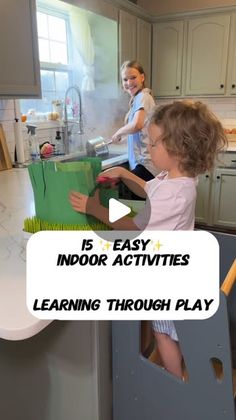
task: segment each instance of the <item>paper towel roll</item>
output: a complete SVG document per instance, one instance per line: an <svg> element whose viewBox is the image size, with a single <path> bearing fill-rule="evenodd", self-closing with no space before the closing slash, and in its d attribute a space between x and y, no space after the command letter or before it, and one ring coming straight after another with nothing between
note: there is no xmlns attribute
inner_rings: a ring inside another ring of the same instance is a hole
<svg viewBox="0 0 236 420"><path fill-rule="evenodd" d="M16 153L17 163L21 164L25 162L24 143L22 131L21 115L20 108L20 103L18 99L14 100L14 106L15 116L14 131L15 137Z"/></svg>
<svg viewBox="0 0 236 420"><path fill-rule="evenodd" d="M22 125L20 120L16 120L14 124L15 143L16 147L16 151L17 163L24 163L25 161L24 144L22 132Z"/></svg>

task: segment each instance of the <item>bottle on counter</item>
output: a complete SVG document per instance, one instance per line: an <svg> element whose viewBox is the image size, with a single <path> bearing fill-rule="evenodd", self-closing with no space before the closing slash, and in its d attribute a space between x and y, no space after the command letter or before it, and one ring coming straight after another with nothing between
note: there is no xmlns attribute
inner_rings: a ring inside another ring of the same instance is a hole
<svg viewBox="0 0 236 420"><path fill-rule="evenodd" d="M61 136L61 132L60 131L56 131L55 144L55 154L58 155L63 155L64 153L64 148L63 141Z"/></svg>
<svg viewBox="0 0 236 420"><path fill-rule="evenodd" d="M29 152L31 160L35 161L40 159L40 154L39 145L36 134L36 128L38 127L32 124L28 124L26 125L28 132L28 138Z"/></svg>

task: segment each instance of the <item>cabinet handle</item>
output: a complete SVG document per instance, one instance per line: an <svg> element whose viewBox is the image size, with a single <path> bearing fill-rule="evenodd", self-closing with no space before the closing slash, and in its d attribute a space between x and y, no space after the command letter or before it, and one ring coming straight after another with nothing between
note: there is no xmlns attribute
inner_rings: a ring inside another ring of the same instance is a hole
<svg viewBox="0 0 236 420"><path fill-rule="evenodd" d="M207 174L206 173L205 178L209 178L209 175Z"/></svg>
<svg viewBox="0 0 236 420"><path fill-rule="evenodd" d="M224 84L222 84L221 83L220 88L224 88Z"/></svg>
<svg viewBox="0 0 236 420"><path fill-rule="evenodd" d="M218 175L217 177L216 175L216 179L220 180L218 179L222 178Z"/></svg>
<svg viewBox="0 0 236 420"><path fill-rule="evenodd" d="M233 83L231 87L234 89L236 85L234 84Z"/></svg>
<svg viewBox="0 0 236 420"><path fill-rule="evenodd" d="M179 86L176 86L176 90L179 90Z"/></svg>

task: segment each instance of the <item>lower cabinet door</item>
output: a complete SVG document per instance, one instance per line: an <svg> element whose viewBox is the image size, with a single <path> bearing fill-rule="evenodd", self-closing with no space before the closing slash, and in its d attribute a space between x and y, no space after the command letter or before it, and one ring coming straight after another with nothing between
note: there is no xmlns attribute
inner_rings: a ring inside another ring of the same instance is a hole
<svg viewBox="0 0 236 420"><path fill-rule="evenodd" d="M202 223L207 224L211 221L209 220L210 212L210 207L211 185L211 174L209 173L205 173L207 174L200 175L198 179L197 194L196 208L195 213L195 218L197 223Z"/></svg>
<svg viewBox="0 0 236 420"><path fill-rule="evenodd" d="M215 170L214 175L214 186L213 209L213 225L218 225L236 229L236 169L224 169L220 168Z"/></svg>

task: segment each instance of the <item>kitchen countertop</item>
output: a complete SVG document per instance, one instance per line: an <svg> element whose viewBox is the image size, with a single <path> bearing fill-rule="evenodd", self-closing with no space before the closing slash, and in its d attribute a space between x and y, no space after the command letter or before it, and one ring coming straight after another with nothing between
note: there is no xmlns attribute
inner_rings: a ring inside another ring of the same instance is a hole
<svg viewBox="0 0 236 420"><path fill-rule="evenodd" d="M127 152L116 157L114 157L110 159L109 158L103 161L102 164L102 169L104 170L109 168L113 166L118 166L128 161L128 157Z"/></svg>
<svg viewBox="0 0 236 420"><path fill-rule="evenodd" d="M29 235L23 232L23 222L26 217L30 217L35 215L33 192L27 170L26 168L13 168L12 170L0 171L0 278L0 338L11 340L22 340L31 337L39 332L52 322L51 320L40 320L31 315L26 306L26 246ZM110 153L122 153L118 157L106 160L102 166L104 170L111 166L121 164L127 160L127 154L118 149L113 149Z"/></svg>
<svg viewBox="0 0 236 420"><path fill-rule="evenodd" d="M0 337L9 340L21 340L27 338L36 334L48 325L51 321L40 320L32 316L27 309L26 304L26 261L25 250L27 238L22 230L24 217L34 215L34 204L33 195L27 169L12 169L0 172L0 253Z"/></svg>
<svg viewBox="0 0 236 420"><path fill-rule="evenodd" d="M109 154L107 157L103 157L102 165L102 169L104 170L109 168L113 166L118 166L128 161L128 157L127 150L126 146L122 144L114 145L109 146L109 152L113 157L109 158ZM53 160L62 162L68 159L74 159L85 156L85 152L75 152L68 155L54 158ZM114 153L116 155L114 158Z"/></svg>

